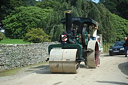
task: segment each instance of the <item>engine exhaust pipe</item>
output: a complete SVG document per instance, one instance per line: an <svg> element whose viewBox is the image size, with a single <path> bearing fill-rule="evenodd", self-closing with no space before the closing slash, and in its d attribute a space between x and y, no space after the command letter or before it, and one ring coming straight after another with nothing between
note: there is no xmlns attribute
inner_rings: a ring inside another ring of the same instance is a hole
<svg viewBox="0 0 128 85"><path fill-rule="evenodd" d="M69 11L65 11L66 15L66 31L67 33L71 33L72 21L72 19L71 10L67 10Z"/></svg>

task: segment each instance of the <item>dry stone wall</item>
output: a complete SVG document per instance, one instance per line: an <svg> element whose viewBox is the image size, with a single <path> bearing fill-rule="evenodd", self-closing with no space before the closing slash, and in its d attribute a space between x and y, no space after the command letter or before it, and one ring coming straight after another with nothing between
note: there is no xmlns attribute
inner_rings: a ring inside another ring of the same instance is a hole
<svg viewBox="0 0 128 85"><path fill-rule="evenodd" d="M56 42L43 42L45 43L41 43L27 44L14 44L0 45L0 71L13 68L20 67L22 66L34 64L42 62L46 60L48 56L48 47L50 44L54 44Z"/></svg>

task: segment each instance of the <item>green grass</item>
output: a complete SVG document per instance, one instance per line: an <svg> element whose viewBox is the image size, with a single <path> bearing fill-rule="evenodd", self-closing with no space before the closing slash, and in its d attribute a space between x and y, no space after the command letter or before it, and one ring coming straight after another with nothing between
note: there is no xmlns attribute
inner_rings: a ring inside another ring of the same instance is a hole
<svg viewBox="0 0 128 85"><path fill-rule="evenodd" d="M0 41L0 44L30 44L30 42L25 42L21 39L2 39L4 40Z"/></svg>
<svg viewBox="0 0 128 85"><path fill-rule="evenodd" d="M0 77L7 76L15 75L17 73L21 70L22 70L21 66L20 68L11 69L9 70L1 71L0 73Z"/></svg>

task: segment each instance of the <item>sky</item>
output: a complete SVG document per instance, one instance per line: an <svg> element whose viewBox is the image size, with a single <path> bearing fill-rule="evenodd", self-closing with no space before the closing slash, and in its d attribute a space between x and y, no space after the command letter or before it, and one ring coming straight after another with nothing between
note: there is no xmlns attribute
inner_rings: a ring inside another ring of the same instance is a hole
<svg viewBox="0 0 128 85"><path fill-rule="evenodd" d="M98 3L100 1L98 0L92 0L93 2ZM37 0L35 1L39 1L41 0Z"/></svg>
<svg viewBox="0 0 128 85"><path fill-rule="evenodd" d="M100 0L91 0L94 1L96 3L100 2L98 1Z"/></svg>

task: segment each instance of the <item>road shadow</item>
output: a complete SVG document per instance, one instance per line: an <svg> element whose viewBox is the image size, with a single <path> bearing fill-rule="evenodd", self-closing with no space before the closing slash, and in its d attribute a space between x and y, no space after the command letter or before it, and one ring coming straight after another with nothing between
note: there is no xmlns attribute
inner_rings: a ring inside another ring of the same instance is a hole
<svg viewBox="0 0 128 85"><path fill-rule="evenodd" d="M109 85L109 84L120 85L128 85L128 83L121 82L111 81L96 81L99 83L107 83Z"/></svg>
<svg viewBox="0 0 128 85"><path fill-rule="evenodd" d="M121 71L123 73L126 75L128 75L128 62L126 62L119 64L118 67Z"/></svg>
<svg viewBox="0 0 128 85"><path fill-rule="evenodd" d="M25 72L30 73L44 74L66 74L64 73L51 73L50 70L49 65L39 65L41 66L37 66L31 67L26 70L25 71ZM80 64L79 70L80 68L89 69L95 69L93 68L88 68L87 65L86 65L82 63L83 64Z"/></svg>
<svg viewBox="0 0 128 85"><path fill-rule="evenodd" d="M26 72L28 72L40 74L51 74L49 67L49 65L40 65L42 66L38 66L32 67L25 71Z"/></svg>

